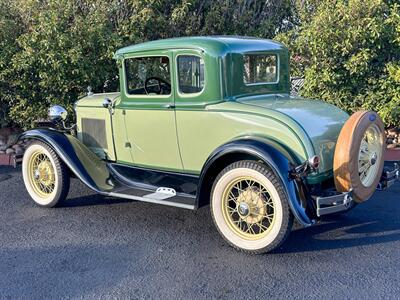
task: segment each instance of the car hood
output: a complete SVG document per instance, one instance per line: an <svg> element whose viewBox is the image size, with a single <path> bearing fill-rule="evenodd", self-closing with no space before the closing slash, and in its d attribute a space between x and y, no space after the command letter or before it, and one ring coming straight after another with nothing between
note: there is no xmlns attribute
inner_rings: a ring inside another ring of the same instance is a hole
<svg viewBox="0 0 400 300"><path fill-rule="evenodd" d="M76 107L96 107L103 108L103 103L105 98L110 98L108 99L113 100L119 97L120 93L116 92L114 93L101 93L89 95L84 97L80 99L75 103Z"/></svg>
<svg viewBox="0 0 400 300"><path fill-rule="evenodd" d="M258 99L244 98L237 101L241 103L267 109L277 111L286 115L300 125L309 137L314 148L315 153L321 157L322 161L321 170L332 170L334 150L339 133L349 116L346 112L334 106L322 101L305 99L304 98L282 97L281 96L263 99L257 98Z"/></svg>

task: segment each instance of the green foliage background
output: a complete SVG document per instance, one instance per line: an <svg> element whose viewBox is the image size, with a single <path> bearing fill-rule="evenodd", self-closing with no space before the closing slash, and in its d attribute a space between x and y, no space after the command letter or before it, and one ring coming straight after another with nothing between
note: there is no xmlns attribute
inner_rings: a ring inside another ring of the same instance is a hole
<svg viewBox="0 0 400 300"><path fill-rule="evenodd" d="M400 1L364 0L332 1L315 0L313 1L302 1L297 4L298 27L288 32L280 34L275 38L288 46L292 52L291 63L292 75L305 76L305 84L301 91L303 96L322 99L343 109L350 113L361 109L376 110L384 120L387 126L391 125L400 126Z"/></svg>
<svg viewBox="0 0 400 300"><path fill-rule="evenodd" d="M61 104L71 109L75 101L86 92L86 87L90 84L95 92L114 91L118 89L117 69L112 58L113 52L120 47L149 40L179 36L202 35L244 35L278 39L289 46L292 54L292 74L307 77L303 95L314 98L321 98L350 112L362 108L378 110L388 124L400 124L400 80L400 10L397 1L365 0L332 1L328 0L274 0L268 1L246 0L79 0L0 0L0 127L13 123L26 128L31 127L36 119L44 117L50 104Z"/></svg>

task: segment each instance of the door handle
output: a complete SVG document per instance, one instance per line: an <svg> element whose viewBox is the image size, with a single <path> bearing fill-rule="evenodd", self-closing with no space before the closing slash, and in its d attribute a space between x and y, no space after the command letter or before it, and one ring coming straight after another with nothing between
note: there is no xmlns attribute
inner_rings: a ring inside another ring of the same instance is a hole
<svg viewBox="0 0 400 300"><path fill-rule="evenodd" d="M169 104L165 105L165 108L170 109L175 109L175 104Z"/></svg>

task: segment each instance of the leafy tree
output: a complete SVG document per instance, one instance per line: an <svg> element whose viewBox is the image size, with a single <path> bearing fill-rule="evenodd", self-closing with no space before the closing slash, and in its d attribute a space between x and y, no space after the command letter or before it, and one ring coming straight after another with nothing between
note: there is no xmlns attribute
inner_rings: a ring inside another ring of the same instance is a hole
<svg viewBox="0 0 400 300"><path fill-rule="evenodd" d="M108 7L106 1L82 1L51 0L47 1L25 1L21 9L25 16L29 16L26 21L28 29L16 39L19 50L12 57L7 78L15 91L12 96L14 99L10 108L10 116L18 123L26 127L31 126L35 120L46 115L47 110L50 104L61 104L71 109L73 104L84 91L89 84L98 92L106 88L116 89L116 68L112 56L116 47L120 46L120 42L108 18L112 11ZM106 82L108 86L104 87Z"/></svg>
<svg viewBox="0 0 400 300"><path fill-rule="evenodd" d="M320 98L351 112L361 109L369 109L378 111L388 125L400 125L400 6L394 1L370 0L342 0L336 1L320 0L318 1L303 1L298 4L298 26L290 32L280 35L276 38L288 45L292 53L291 61L293 74L305 75L305 85L302 90L302 96Z"/></svg>
<svg viewBox="0 0 400 300"><path fill-rule="evenodd" d="M24 27L16 6L12 0L0 1L0 128L10 124L11 120L9 116L9 107L13 99L11 91L14 88L10 84L7 71L10 67L10 62L12 57L19 49L16 40L23 31Z"/></svg>
<svg viewBox="0 0 400 300"><path fill-rule="evenodd" d="M225 34L251 35L271 38L278 32L286 30L291 26L292 11L290 5L293 0L258 1L252 0L118 0L22 0L17 2L10 0L0 0L0 35L1 39L0 76L0 110L7 115L0 126L12 119L23 127L31 127L37 118L44 117L50 104L62 104L71 110L74 102L85 93L87 85L92 86L95 92L117 89L117 69L112 58L113 52L120 47L135 43L162 38L192 35Z"/></svg>
<svg viewBox="0 0 400 300"><path fill-rule="evenodd" d="M292 23L293 13L292 6L292 0L259 1L251 0L150 0L144 1L138 0L129 1L132 12L128 23L123 32L130 36L130 41L142 41L179 36L198 35L243 35L273 38L276 33L287 30Z"/></svg>

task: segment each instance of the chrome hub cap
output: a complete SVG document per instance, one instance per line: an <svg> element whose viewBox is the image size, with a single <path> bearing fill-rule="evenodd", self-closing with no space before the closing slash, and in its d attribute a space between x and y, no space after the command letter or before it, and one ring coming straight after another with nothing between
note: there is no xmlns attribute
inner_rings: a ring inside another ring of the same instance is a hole
<svg viewBox="0 0 400 300"><path fill-rule="evenodd" d="M370 160L371 165L375 165L376 162L378 157L377 158L377 154L375 152L373 153L372 154Z"/></svg>
<svg viewBox="0 0 400 300"><path fill-rule="evenodd" d="M238 211L241 217L244 218L242 217L247 217L250 213L250 209L247 203L243 202L241 202L238 206Z"/></svg>
<svg viewBox="0 0 400 300"><path fill-rule="evenodd" d="M38 169L37 168L34 172L34 177L37 181L40 177L40 173Z"/></svg>

